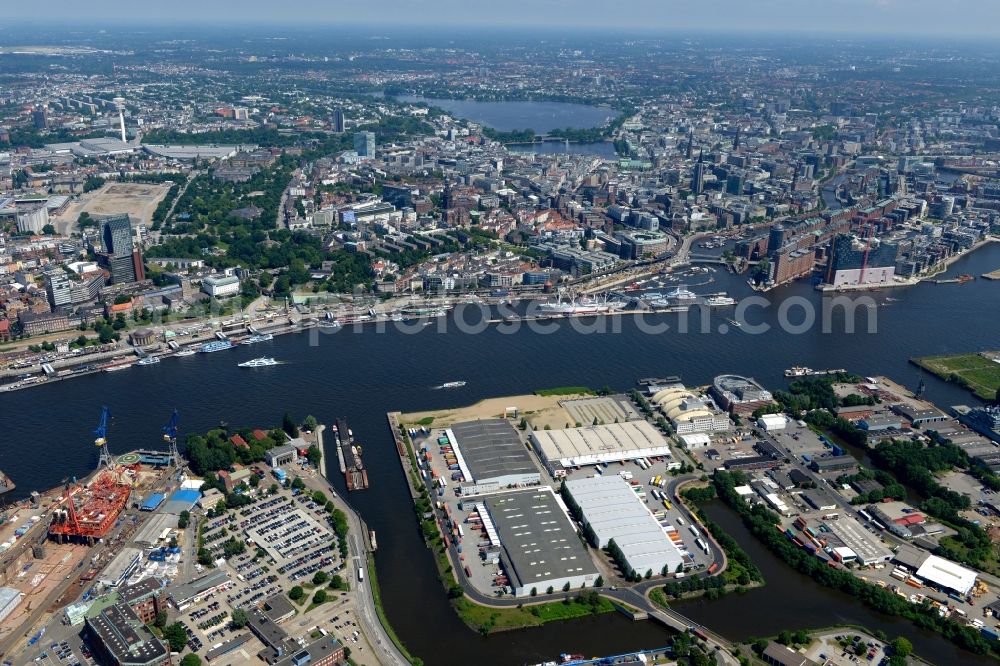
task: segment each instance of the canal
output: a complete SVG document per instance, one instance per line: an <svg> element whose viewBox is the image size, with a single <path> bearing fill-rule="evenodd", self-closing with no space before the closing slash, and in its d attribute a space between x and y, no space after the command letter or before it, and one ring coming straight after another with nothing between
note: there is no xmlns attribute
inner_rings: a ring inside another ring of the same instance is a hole
<svg viewBox="0 0 1000 666"><path fill-rule="evenodd" d="M690 600L673 604L676 610L715 630L730 640L742 641L752 636L772 636L785 629L812 629L849 623L885 632L890 639L903 635L912 642L916 653L935 664L996 665L995 661L986 657L979 657L961 650L935 633L919 630L910 621L877 613L845 593L820 586L787 565L756 539L744 525L738 514L716 499L702 505L705 513L727 533L734 537L762 572L766 582L764 587L752 589L743 594L732 594L713 601Z"/></svg>

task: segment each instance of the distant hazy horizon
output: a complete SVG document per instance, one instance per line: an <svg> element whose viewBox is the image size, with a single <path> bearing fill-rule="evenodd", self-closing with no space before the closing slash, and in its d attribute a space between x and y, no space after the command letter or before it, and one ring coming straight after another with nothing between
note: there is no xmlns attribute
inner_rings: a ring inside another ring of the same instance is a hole
<svg viewBox="0 0 1000 666"><path fill-rule="evenodd" d="M1000 37L1000 3L993 0L756 0L719 0L702 4L669 0L530 0L482 3L474 0L381 0L372 4L329 0L303 0L276 7L273 0L174 0L158 3L137 3L132 0L50 0L42 4L18 3L0 9L0 17L8 24L13 21L87 25L171 25L254 24L315 27L320 24L356 24L391 27L442 26L614 30L645 34L658 30L690 30L702 32L785 33L803 32L851 35L952 36Z"/></svg>

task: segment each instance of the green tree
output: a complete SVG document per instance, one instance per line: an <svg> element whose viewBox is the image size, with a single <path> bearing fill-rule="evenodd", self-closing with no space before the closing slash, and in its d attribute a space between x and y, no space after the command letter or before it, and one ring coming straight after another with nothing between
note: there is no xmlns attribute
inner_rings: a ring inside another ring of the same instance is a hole
<svg viewBox="0 0 1000 666"><path fill-rule="evenodd" d="M294 586L289 590L288 595L291 600L296 601L301 600L304 596L304 589L300 586Z"/></svg>
<svg viewBox="0 0 1000 666"><path fill-rule="evenodd" d="M292 489L301 491L305 489L305 485L301 478L295 477L290 484Z"/></svg>
<svg viewBox="0 0 1000 666"><path fill-rule="evenodd" d="M291 416L288 412L285 412L282 422L282 428L290 437L295 438L299 436L299 430Z"/></svg>
<svg viewBox="0 0 1000 666"><path fill-rule="evenodd" d="M167 625L168 615L166 611L159 611L156 615L154 621L155 626L162 629Z"/></svg>
<svg viewBox="0 0 1000 666"><path fill-rule="evenodd" d="M178 519L178 529L185 529L189 524L190 519L190 515L189 511L185 510L180 513Z"/></svg>
<svg viewBox="0 0 1000 666"><path fill-rule="evenodd" d="M310 445L307 450L306 457L310 464L318 468L322 459L322 451L315 445Z"/></svg>
<svg viewBox="0 0 1000 666"><path fill-rule="evenodd" d="M247 625L248 619L246 612L242 608L237 608L232 611L230 624L235 629L241 629Z"/></svg>
<svg viewBox="0 0 1000 666"><path fill-rule="evenodd" d="M317 604L321 604L327 602L327 593L325 589L320 589L315 592L313 599L313 603Z"/></svg>
<svg viewBox="0 0 1000 666"><path fill-rule="evenodd" d="M329 587L336 589L342 589L344 586L344 582L342 577L338 574L333 574L330 578Z"/></svg>
<svg viewBox="0 0 1000 666"><path fill-rule="evenodd" d="M911 654L913 649L912 643L904 637L898 637L891 642L892 654L898 656L905 658Z"/></svg>
<svg viewBox="0 0 1000 666"><path fill-rule="evenodd" d="M184 648L187 642L187 636L185 627L181 622L176 622L163 628L163 636L170 646L171 651L176 652L181 652Z"/></svg>
<svg viewBox="0 0 1000 666"><path fill-rule="evenodd" d="M327 582L328 578L328 574L324 571L320 570L313 575L312 582L316 585L322 585Z"/></svg>
<svg viewBox="0 0 1000 666"><path fill-rule="evenodd" d="M303 426L307 431L314 432L318 426L317 420L312 414L307 415L303 422Z"/></svg>
<svg viewBox="0 0 1000 666"><path fill-rule="evenodd" d="M603 587L604 583L604 579L600 574L595 581L594 583L594 587Z"/></svg>
<svg viewBox="0 0 1000 666"><path fill-rule="evenodd" d="M183 657L180 661L180 666L201 666L202 661L198 655L193 653L189 653Z"/></svg>

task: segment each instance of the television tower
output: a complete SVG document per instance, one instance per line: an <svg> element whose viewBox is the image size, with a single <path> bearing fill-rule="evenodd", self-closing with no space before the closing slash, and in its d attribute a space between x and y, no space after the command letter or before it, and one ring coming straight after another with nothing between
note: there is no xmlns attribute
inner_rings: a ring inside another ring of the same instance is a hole
<svg viewBox="0 0 1000 666"><path fill-rule="evenodd" d="M123 143L127 143L125 124L123 112L125 104L125 99L121 97L115 97L113 101L117 110L118 110L120 122L121 140Z"/></svg>

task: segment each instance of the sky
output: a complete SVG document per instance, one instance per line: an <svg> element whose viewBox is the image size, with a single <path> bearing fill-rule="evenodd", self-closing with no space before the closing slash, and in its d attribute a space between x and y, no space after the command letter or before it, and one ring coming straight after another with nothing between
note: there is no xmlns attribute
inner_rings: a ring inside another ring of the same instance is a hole
<svg viewBox="0 0 1000 666"><path fill-rule="evenodd" d="M259 23L316 25L320 23L402 25L513 26L629 30L673 30L773 32L841 32L846 34L959 35L1000 36L1000 0L366 0L178 0L46 0L42 2L3 0L0 10L0 22L23 20L87 24L102 23Z"/></svg>

